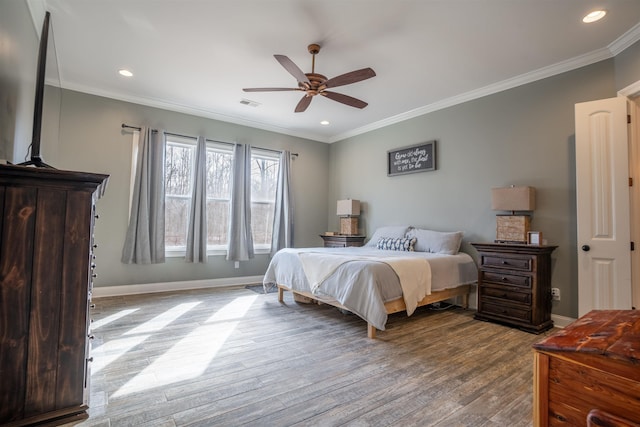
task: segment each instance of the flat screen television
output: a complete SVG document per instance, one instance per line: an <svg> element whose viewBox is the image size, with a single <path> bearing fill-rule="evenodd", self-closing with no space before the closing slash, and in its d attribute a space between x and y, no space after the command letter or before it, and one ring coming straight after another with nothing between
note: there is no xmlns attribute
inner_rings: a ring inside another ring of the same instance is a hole
<svg viewBox="0 0 640 427"><path fill-rule="evenodd" d="M46 67L48 44L50 21L50 12L46 11L39 43L38 55L36 85L33 121L32 140L30 148L30 160L20 164L24 166L31 166L53 168L43 161L40 154L44 96Z"/></svg>

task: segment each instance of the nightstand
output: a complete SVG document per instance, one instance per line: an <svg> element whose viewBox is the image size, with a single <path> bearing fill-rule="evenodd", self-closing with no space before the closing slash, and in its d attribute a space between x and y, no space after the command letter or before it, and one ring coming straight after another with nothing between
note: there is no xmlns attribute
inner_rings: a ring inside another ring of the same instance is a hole
<svg viewBox="0 0 640 427"><path fill-rule="evenodd" d="M363 246L366 236L360 235L327 235L321 234L320 236L324 242L324 247L358 247Z"/></svg>
<svg viewBox="0 0 640 427"><path fill-rule="evenodd" d="M488 243L471 243L479 251L478 294L478 306L475 318L479 320L492 321L516 327L529 332L540 333L553 327L551 316L551 254L558 246Z"/></svg>

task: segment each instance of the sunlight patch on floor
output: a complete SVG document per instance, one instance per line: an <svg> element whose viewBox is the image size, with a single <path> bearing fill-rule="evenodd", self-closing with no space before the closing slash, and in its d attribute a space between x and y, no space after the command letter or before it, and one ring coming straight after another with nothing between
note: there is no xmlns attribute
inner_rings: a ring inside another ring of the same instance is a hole
<svg viewBox="0 0 640 427"><path fill-rule="evenodd" d="M206 322L207 323L236 319L244 317L258 295L252 295L250 296L239 297L219 310L210 317Z"/></svg>
<svg viewBox="0 0 640 427"><path fill-rule="evenodd" d="M148 334L146 335L140 335L119 339L109 341L102 345L92 350L93 360L91 367L92 374L98 373L105 367L112 363L120 357L145 340L151 335Z"/></svg>
<svg viewBox="0 0 640 427"><path fill-rule="evenodd" d="M240 297L231 302L212 315L203 325L196 328L159 357L114 393L113 397L120 397L145 390L195 378L203 374L220 349L248 311L258 295Z"/></svg>
<svg viewBox="0 0 640 427"><path fill-rule="evenodd" d="M95 321L91 324L91 329L94 330L113 322L130 314L140 309L135 307L134 309L130 309L122 310L118 312L99 320Z"/></svg>
<svg viewBox="0 0 640 427"><path fill-rule="evenodd" d="M202 302L193 302L180 304L144 323L126 332L125 337L108 341L92 350L93 359L94 361L91 368L92 373L97 373L116 360L147 339L151 333L159 331L185 313ZM138 308L130 310L124 310L106 318L117 316L122 317L138 309ZM101 326L105 324L104 321Z"/></svg>
<svg viewBox="0 0 640 427"><path fill-rule="evenodd" d="M137 327L126 332L125 335L129 335L142 334L160 331L169 324L176 320L179 317L201 303L199 300L198 302L184 303L180 304L144 323Z"/></svg>

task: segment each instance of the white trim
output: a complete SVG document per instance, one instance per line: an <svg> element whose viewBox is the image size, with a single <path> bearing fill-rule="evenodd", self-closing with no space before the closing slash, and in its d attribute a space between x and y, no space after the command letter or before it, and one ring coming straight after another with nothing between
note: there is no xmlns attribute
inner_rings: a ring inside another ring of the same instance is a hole
<svg viewBox="0 0 640 427"><path fill-rule="evenodd" d="M640 80L618 91L618 96L622 96L630 98L635 98L636 96L640 96Z"/></svg>
<svg viewBox="0 0 640 427"><path fill-rule="evenodd" d="M325 143L329 142L327 138L313 133L303 132L255 121L240 117L223 114L208 110L153 98L143 97L99 89L93 87L62 81L61 87L65 89L83 93L117 100L161 109L171 111L212 119L227 123L231 123L256 129L260 129L282 134Z"/></svg>
<svg viewBox="0 0 640 427"><path fill-rule="evenodd" d="M96 298L150 293L166 292L208 288L216 288L254 284L261 284L263 280L263 276L246 276L244 277L238 277L214 279L210 279L186 281L168 282L114 286L102 286L93 288L92 296Z"/></svg>
<svg viewBox="0 0 640 427"><path fill-rule="evenodd" d="M551 317L554 323L554 326L558 328L563 328L576 321L577 319L559 315L552 314Z"/></svg>
<svg viewBox="0 0 640 427"><path fill-rule="evenodd" d="M608 45L608 48L614 57L632 45L640 39L640 22L633 27Z"/></svg>
<svg viewBox="0 0 640 427"><path fill-rule="evenodd" d="M612 57L611 51L607 48L603 48L567 60L501 81L484 87L441 100L425 106L385 119L370 124L332 137L329 142L336 142L397 123L429 113L477 99L553 76L589 65Z"/></svg>

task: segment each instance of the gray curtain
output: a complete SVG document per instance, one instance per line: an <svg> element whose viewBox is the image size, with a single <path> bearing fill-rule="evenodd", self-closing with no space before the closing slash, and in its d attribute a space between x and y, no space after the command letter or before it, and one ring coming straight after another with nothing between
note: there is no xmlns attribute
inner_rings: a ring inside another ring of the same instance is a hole
<svg viewBox="0 0 640 427"><path fill-rule="evenodd" d="M290 185L290 170L291 156L289 151L283 151L280 156L279 170L276 194L273 230L271 244L271 257L280 249L293 246L293 208L292 195Z"/></svg>
<svg viewBox="0 0 640 427"><path fill-rule="evenodd" d="M128 229L122 254L122 262L129 264L140 264L161 263L165 262L165 244L164 240L165 224L165 202L164 179L165 157L165 136L164 131L141 128L136 171Z"/></svg>
<svg viewBox="0 0 640 427"><path fill-rule="evenodd" d="M227 260L240 261L245 261L254 258L253 241L251 227L251 146L237 143L234 147L234 155L232 177L232 186L229 233L229 240L227 256Z"/></svg>
<svg viewBox="0 0 640 427"><path fill-rule="evenodd" d="M194 262L207 263L207 213L206 190L206 145L205 138L200 136L197 141L195 161L194 182L192 191L192 195L188 228L186 254L185 258L187 262Z"/></svg>

